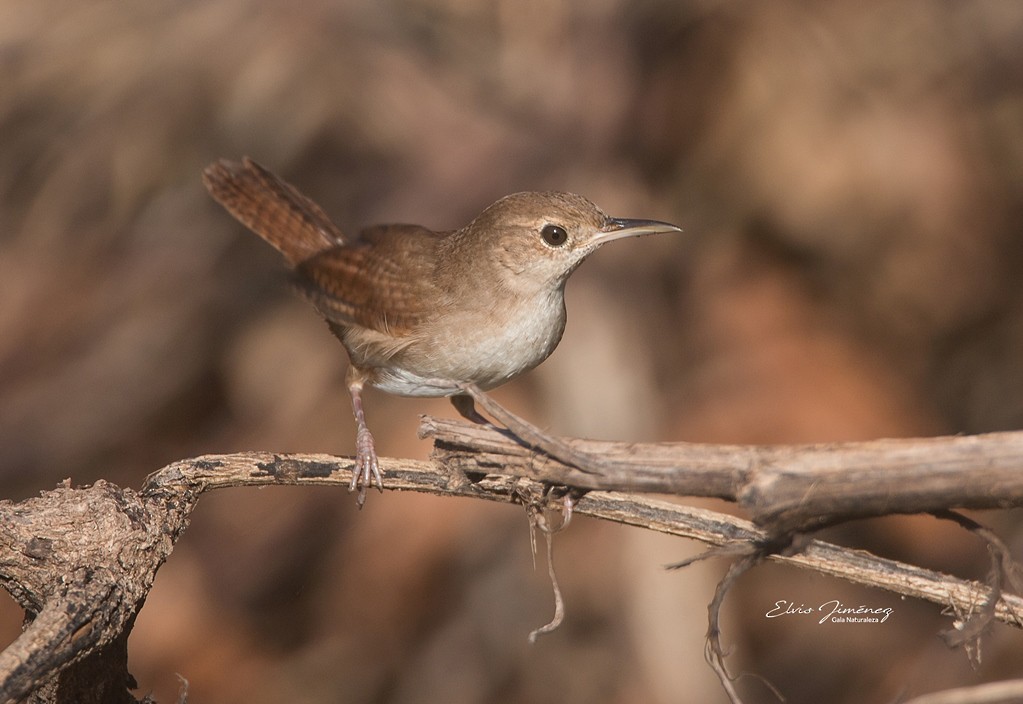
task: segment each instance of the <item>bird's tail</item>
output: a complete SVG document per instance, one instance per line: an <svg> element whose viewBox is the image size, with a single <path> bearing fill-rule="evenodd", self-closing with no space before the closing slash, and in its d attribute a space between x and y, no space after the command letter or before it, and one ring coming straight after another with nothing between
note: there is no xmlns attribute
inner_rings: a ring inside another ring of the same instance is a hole
<svg viewBox="0 0 1023 704"><path fill-rule="evenodd" d="M245 156L240 163L221 159L207 167L203 173L203 181L213 198L237 219L278 250L292 267L318 253L344 243L345 236L313 201L301 194L298 190L252 160Z"/></svg>

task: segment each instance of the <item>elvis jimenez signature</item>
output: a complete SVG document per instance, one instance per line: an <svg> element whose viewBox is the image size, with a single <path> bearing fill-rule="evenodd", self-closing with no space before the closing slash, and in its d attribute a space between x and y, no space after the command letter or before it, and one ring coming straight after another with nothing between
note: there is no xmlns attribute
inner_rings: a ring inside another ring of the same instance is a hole
<svg viewBox="0 0 1023 704"><path fill-rule="evenodd" d="M884 623L893 614L893 607L873 607L860 604L853 606L847 605L836 599L832 599L817 606L797 605L793 602L786 600L777 600L765 614L765 618L777 618L791 616L820 615L819 625L826 622L837 623Z"/></svg>

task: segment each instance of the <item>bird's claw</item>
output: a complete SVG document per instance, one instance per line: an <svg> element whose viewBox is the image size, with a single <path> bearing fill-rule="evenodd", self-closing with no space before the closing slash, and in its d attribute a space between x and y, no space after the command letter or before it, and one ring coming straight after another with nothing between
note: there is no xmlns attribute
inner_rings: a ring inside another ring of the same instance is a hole
<svg viewBox="0 0 1023 704"><path fill-rule="evenodd" d="M383 492L382 478L379 466L379 461L375 450L374 439L368 428L359 428L357 435L356 458L349 490L353 491L359 488L359 493L357 497L357 506L361 509L365 503L368 487L374 484L379 491Z"/></svg>

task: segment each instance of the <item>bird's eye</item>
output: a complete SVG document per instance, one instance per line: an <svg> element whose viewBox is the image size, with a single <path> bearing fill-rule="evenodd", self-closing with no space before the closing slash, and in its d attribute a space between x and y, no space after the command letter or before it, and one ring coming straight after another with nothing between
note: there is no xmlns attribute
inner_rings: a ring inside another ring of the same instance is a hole
<svg viewBox="0 0 1023 704"><path fill-rule="evenodd" d="M568 232L562 227L557 225L549 224L543 227L541 231L541 237L546 244L553 247L560 247L566 244L568 240Z"/></svg>

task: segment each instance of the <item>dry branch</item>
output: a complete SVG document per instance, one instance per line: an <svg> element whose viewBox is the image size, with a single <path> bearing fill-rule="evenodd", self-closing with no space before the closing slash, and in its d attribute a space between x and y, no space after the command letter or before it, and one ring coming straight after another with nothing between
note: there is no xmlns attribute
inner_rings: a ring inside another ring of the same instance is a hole
<svg viewBox="0 0 1023 704"><path fill-rule="evenodd" d="M18 701L31 693L33 702L135 701L127 691L132 682L126 667L128 633L158 570L184 528L200 494L225 487L307 484L349 486L353 461L330 456L241 453L178 461L152 474L139 492L102 482L85 489L62 487L21 503L0 502L0 584L15 597L32 619L23 634L0 654L0 703ZM992 482L985 490L949 495L942 507L1019 505L1019 479L1008 476L1023 456L1023 433L915 441L890 441L810 448L746 448L700 445L630 445L561 439L588 453L601 453L607 466L621 467L612 477L585 473L529 451L495 430L426 418L423 432L436 438L434 462L381 459L385 488L508 502L538 501L551 482L591 489L609 488L730 497L760 509L756 516L805 515L804 511L770 511L769 498L790 496L794 477L821 476L821 490L812 482L801 487L805 505L847 506L847 502L817 503L840 487L867 497L883 496L888 510L906 510L951 484L952 466L968 473L986 470ZM771 555L773 559L972 613L994 593L987 586L818 541L809 541L798 555ZM593 490L577 501L575 512L697 540L716 546L756 546L770 540L769 532L739 518L647 498ZM1023 622L1023 598L1002 593L993 605L994 618L1018 626ZM935 478L932 486L912 486L881 476L885 467L893 465L903 474ZM881 488L846 484L850 477L884 482ZM844 476L841 471L847 458L856 468Z"/></svg>
<svg viewBox="0 0 1023 704"><path fill-rule="evenodd" d="M243 453L231 455L209 456L175 463L150 476L144 492L193 493L234 486L262 486L276 484L348 485L352 461L327 455L279 455L264 453ZM956 607L968 614L987 597L988 587L860 551L814 540L801 553L792 556L774 555L774 559L867 586L881 587L891 592ZM575 513L700 541L713 546L759 544L769 536L747 520L709 510L673 504L666 501L595 490L582 497L575 506ZM444 496L464 496L504 502L517 502L524 496L540 497L543 488L533 481L497 474L472 474L473 479L434 463L380 458L386 489L423 492ZM1023 626L1023 598L1006 594L996 609L996 618L1007 623Z"/></svg>
<svg viewBox="0 0 1023 704"><path fill-rule="evenodd" d="M978 435L793 446L751 446L686 443L640 444L558 438L580 453L601 459L599 471L583 471L548 456L539 457L507 434L490 426L471 426L443 419L425 418L420 433L435 440L435 458L443 464L469 474L496 471L588 489L722 498L747 509L756 524L775 534L816 528L843 520L871 516L932 512L953 508L990 509L1023 506L1023 432L1007 432Z"/></svg>

